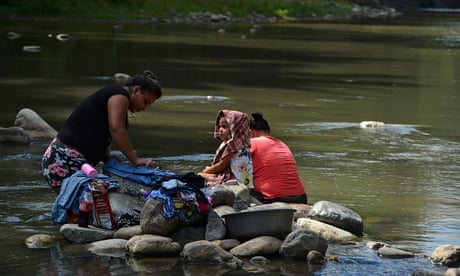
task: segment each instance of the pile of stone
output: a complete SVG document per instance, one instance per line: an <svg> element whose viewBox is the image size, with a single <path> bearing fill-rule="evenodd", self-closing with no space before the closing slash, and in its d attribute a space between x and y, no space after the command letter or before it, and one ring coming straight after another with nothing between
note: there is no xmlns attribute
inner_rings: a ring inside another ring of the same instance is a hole
<svg viewBox="0 0 460 276"><path fill-rule="evenodd" d="M222 268L229 269L242 268L246 257L256 263L267 263L267 256L276 256L290 260L303 260L312 264L322 263L328 260L326 253L330 243L340 244L351 243L361 240L363 235L363 221L357 213L337 203L325 201L319 201L313 205L277 203L265 204L264 208L295 208L292 224L292 231L284 237L278 237L263 235L247 240L240 240L227 237L224 215L251 208L251 198L247 189L238 185L224 185L213 188L210 192L213 199L213 204L210 210L187 222L182 221L178 218L167 219L163 215L162 202L152 198L144 202L138 197L118 192L110 192L111 204L115 213L121 213L134 206L141 206L140 225L124 227L116 230L110 230L93 227L83 228L75 224L64 224L59 229L64 239L75 245L84 245L93 254L116 257L133 256L137 258L154 257L179 257L187 264L200 264L217 265ZM430 257L433 263L449 266L458 266L460 262L460 246L448 245L438 248ZM381 258L411 258L419 255L378 242L369 242L368 247L375 249ZM37 234L26 239L26 245L31 248L52 247L60 238L44 234ZM127 186L133 187L137 183L131 183ZM417 270L413 273L429 272Z"/></svg>

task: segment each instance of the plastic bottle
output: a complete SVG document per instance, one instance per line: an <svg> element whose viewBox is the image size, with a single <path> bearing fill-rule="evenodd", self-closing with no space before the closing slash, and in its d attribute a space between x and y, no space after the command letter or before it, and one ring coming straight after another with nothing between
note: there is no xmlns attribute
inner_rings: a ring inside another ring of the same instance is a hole
<svg viewBox="0 0 460 276"><path fill-rule="evenodd" d="M88 227L89 222L89 218L91 213L93 203L92 194L89 187L87 186L86 186L80 197L79 208L79 216L78 225L81 227Z"/></svg>
<svg viewBox="0 0 460 276"><path fill-rule="evenodd" d="M98 172L97 171L94 167L87 163L84 163L81 167L81 169L88 177L93 178L93 179L97 177Z"/></svg>
<svg viewBox="0 0 460 276"><path fill-rule="evenodd" d="M146 191L146 190L142 188L141 187L140 192L142 195L144 201L146 201L150 195L151 192Z"/></svg>

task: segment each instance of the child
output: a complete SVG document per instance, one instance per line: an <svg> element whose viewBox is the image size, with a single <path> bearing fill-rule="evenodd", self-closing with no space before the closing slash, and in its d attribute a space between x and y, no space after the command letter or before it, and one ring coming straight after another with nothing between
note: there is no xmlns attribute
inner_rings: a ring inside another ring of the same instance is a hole
<svg viewBox="0 0 460 276"><path fill-rule="evenodd" d="M252 161L250 153L250 145L249 122L248 116L244 113L232 110L220 110L217 115L215 128L214 137L221 141L214 158L212 166L208 166L199 174L205 178L208 186L218 185L228 183L233 181L251 188L253 187L252 174Z"/></svg>

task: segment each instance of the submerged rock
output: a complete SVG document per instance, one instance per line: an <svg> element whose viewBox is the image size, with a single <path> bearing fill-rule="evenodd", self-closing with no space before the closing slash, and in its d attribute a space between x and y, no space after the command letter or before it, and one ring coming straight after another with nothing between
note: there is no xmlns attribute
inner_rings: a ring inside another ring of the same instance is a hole
<svg viewBox="0 0 460 276"><path fill-rule="evenodd" d="M55 236L50 235L46 234L36 234L26 238L24 242L25 244L28 248L47 248L51 247L55 245L57 241Z"/></svg>

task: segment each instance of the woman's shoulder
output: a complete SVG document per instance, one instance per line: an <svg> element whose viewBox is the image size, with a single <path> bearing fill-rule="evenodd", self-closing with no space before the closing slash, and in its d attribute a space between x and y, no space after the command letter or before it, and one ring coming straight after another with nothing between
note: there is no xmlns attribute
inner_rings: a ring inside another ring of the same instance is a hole
<svg viewBox="0 0 460 276"><path fill-rule="evenodd" d="M110 85L112 86L106 86L102 88L99 91L95 92L98 93L108 95L116 95L120 94L129 97L129 94L127 90L120 86L114 85Z"/></svg>

